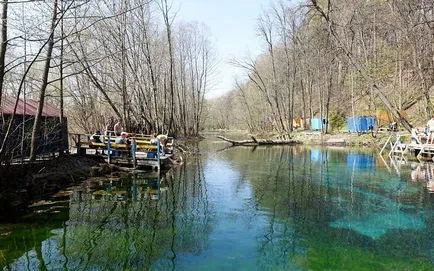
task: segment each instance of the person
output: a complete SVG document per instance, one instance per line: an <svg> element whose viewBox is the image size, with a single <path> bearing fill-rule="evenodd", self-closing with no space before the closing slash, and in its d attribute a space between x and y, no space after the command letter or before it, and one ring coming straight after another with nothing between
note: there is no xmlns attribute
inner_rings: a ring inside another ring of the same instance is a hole
<svg viewBox="0 0 434 271"><path fill-rule="evenodd" d="M160 142L161 150L163 155L165 154L165 150L168 137L168 136L164 134L161 134L157 136L157 138Z"/></svg>
<svg viewBox="0 0 434 271"><path fill-rule="evenodd" d="M151 144L155 144L155 146L158 142L158 140L155 133L152 133L151 136L150 142Z"/></svg>
<svg viewBox="0 0 434 271"><path fill-rule="evenodd" d="M91 134L90 141L90 142L95 143L103 143L103 136L101 134L100 130L97 130L92 136ZM96 147L95 154L99 154L99 153L98 149L101 147ZM102 154L104 154L104 150L102 147Z"/></svg>
<svg viewBox="0 0 434 271"><path fill-rule="evenodd" d="M121 136L121 134L123 130L122 124L120 119L118 119L118 120L114 126L114 132L115 136Z"/></svg>
<svg viewBox="0 0 434 271"><path fill-rule="evenodd" d="M421 144L421 140L419 139L421 139L419 135L419 129L417 128L412 128L411 131L411 142L415 144Z"/></svg>
<svg viewBox="0 0 434 271"><path fill-rule="evenodd" d="M390 130L396 132L397 130L397 123L395 122L391 122L390 125Z"/></svg>
<svg viewBox="0 0 434 271"><path fill-rule="evenodd" d="M427 124L428 132L428 136L427 143L429 144L433 144L434 140L434 116L429 120L428 120Z"/></svg>
<svg viewBox="0 0 434 271"><path fill-rule="evenodd" d="M115 144L127 144L128 142L128 134L124 132L123 132L118 136L117 136L115 140Z"/></svg>
<svg viewBox="0 0 434 271"><path fill-rule="evenodd" d="M96 143L102 143L102 136L100 130L98 130L90 137L90 141Z"/></svg>

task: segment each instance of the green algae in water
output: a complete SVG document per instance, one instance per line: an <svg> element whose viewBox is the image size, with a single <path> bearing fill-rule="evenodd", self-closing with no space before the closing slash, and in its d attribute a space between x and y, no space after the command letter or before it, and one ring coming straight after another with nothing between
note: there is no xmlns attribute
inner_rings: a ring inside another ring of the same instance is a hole
<svg viewBox="0 0 434 271"><path fill-rule="evenodd" d="M273 148L236 148L195 158L166 176L164 191L156 188L161 195L155 202L148 197L150 184L145 177L133 176L113 181L113 187L108 187L106 183L89 191L73 191L69 205L69 211L57 225L42 221L22 224L41 231L40 237L32 239L31 231L17 230L0 239L0 250L4 263L24 266L28 263L41 269L108 270L280 270L434 270L433 242L434 230L433 197L417 185L406 181L405 174L398 176L376 167L375 158L371 155L358 157L357 153L342 151L320 150L312 154L304 148L277 147ZM25 247L14 250L13 244L23 240L22 235L28 240ZM122 202L117 198L112 194L122 194ZM26 256L32 256L32 263L27 262ZM10 246L1 246L5 240Z"/></svg>
<svg viewBox="0 0 434 271"><path fill-rule="evenodd" d="M317 244L311 247L305 256L298 256L293 259L303 270L346 270L359 271L372 270L379 271L383 270L387 271L392 270L434 270L434 265L422 258L400 259L395 257L381 256L379 251L370 251L358 248L335 243L332 243L326 244Z"/></svg>

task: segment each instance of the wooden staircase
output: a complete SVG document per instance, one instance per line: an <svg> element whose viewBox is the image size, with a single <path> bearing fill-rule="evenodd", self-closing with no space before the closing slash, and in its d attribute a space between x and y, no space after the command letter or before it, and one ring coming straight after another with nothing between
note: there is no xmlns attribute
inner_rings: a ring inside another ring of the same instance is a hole
<svg viewBox="0 0 434 271"><path fill-rule="evenodd" d="M399 134L392 133L388 138L386 142L382 148L380 152L380 156L385 151L386 147L390 147L390 150L388 154L389 157L398 156L403 160L407 160L408 145L404 143L401 142L401 135Z"/></svg>

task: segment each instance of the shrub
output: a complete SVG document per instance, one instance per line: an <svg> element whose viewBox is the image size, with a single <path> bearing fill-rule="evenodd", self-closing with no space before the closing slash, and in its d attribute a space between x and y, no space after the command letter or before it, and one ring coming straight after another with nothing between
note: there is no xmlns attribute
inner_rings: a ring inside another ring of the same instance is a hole
<svg viewBox="0 0 434 271"><path fill-rule="evenodd" d="M329 112L328 121L329 119L330 129L332 131L338 131L344 127L346 123L346 119L344 115L334 110L330 110Z"/></svg>

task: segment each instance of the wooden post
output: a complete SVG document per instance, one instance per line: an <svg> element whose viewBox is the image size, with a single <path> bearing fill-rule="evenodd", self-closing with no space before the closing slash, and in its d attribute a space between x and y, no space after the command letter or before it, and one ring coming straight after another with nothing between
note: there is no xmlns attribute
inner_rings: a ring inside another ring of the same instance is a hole
<svg viewBox="0 0 434 271"><path fill-rule="evenodd" d="M80 154L80 150L81 146L80 141L80 136L79 134L75 134L76 139L75 142L75 147L77 150L77 154Z"/></svg>
<svg viewBox="0 0 434 271"><path fill-rule="evenodd" d="M111 158L111 133L110 131L108 135L107 150L108 164L110 164L111 160L110 162Z"/></svg>
<svg viewBox="0 0 434 271"><path fill-rule="evenodd" d="M160 141L161 140L157 139L157 155L158 166L157 168L159 173L160 171Z"/></svg>
<svg viewBox="0 0 434 271"><path fill-rule="evenodd" d="M82 148L81 145L81 134L77 134L78 139L76 144L77 150L77 154L80 155L86 155L86 148Z"/></svg>
<svg viewBox="0 0 434 271"><path fill-rule="evenodd" d="M160 174L158 174L157 185L157 190L158 194L157 192L158 198L159 201L160 197L160 176L161 178Z"/></svg>
<svg viewBox="0 0 434 271"><path fill-rule="evenodd" d="M136 141L134 138L131 140L131 144L132 148L131 147L133 162L133 167L135 168L137 167L136 152Z"/></svg>

